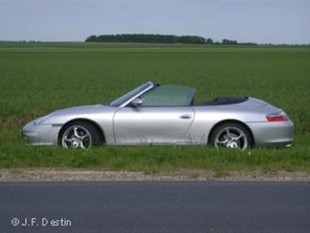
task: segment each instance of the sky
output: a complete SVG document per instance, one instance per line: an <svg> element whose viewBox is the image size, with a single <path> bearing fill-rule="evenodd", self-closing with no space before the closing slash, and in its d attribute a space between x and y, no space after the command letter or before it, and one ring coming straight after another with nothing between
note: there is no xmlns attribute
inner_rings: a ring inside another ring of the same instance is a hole
<svg viewBox="0 0 310 233"><path fill-rule="evenodd" d="M29 41L84 41L89 35L118 34L132 33L141 34L195 35L210 38L216 41L220 41L225 38L242 42L285 44L310 44L310 0L0 0L0 40Z"/></svg>

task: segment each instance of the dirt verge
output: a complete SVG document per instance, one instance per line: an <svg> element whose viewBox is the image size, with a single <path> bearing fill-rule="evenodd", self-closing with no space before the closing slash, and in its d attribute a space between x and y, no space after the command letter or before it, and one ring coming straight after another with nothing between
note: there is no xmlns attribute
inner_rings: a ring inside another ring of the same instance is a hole
<svg viewBox="0 0 310 233"><path fill-rule="evenodd" d="M163 173L147 174L143 172L112 171L82 170L72 170L50 169L0 169L0 182L51 182L74 181L76 182L81 181L156 181L268 181L291 182L310 182L310 173L302 172L288 172L280 171L268 173L264 173L256 171L250 172L243 171L230 173L224 176L218 177L214 172L205 170L187 170L175 172Z"/></svg>

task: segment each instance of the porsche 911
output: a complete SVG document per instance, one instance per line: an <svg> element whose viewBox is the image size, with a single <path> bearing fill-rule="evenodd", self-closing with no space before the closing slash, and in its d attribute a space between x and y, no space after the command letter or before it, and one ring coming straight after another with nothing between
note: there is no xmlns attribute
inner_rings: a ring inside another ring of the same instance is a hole
<svg viewBox="0 0 310 233"><path fill-rule="evenodd" d="M132 90L108 104L99 104L86 106L74 107L55 111L47 115L34 120L25 125L22 130L22 137L31 145L56 145L66 148L77 148L86 149L101 145L138 145L142 144L161 145L208 145L218 148L236 148L242 150L254 147L290 147L293 142L293 133L294 127L293 123L284 111L262 100L251 97L218 97L209 101L198 103L194 101L195 90L190 87L179 85L160 85L149 81Z"/></svg>

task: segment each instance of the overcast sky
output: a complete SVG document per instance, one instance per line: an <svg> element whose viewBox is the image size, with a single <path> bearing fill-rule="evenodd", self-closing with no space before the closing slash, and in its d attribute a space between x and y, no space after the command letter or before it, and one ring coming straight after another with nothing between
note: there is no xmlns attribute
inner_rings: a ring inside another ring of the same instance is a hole
<svg viewBox="0 0 310 233"><path fill-rule="evenodd" d="M242 42L273 43L282 43L295 44L310 43L310 0L0 0L0 40L70 41L83 41L91 35L133 33L142 33L184 35L196 35L220 41L225 38L232 39Z"/></svg>

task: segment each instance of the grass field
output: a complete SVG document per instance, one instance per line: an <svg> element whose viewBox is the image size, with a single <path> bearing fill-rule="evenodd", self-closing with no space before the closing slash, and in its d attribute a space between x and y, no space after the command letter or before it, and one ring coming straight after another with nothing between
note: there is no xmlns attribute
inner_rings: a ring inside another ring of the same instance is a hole
<svg viewBox="0 0 310 233"><path fill-rule="evenodd" d="M211 169L222 175L234 170L261 170L267 172L277 170L310 172L310 100L309 96L310 82L310 47L240 47L181 45L121 44L67 43L34 43L0 42L0 168L46 167L77 168L88 168L110 170L127 170L155 172L184 169ZM254 149L249 152L218 150L201 146L177 147L117 147L107 146L87 151L72 151L59 148L33 147L26 146L19 133L23 125L32 119L55 110L71 106L92 104L108 102L136 86L149 80L165 84L170 83L188 85L197 89L197 101L210 99L220 95L230 95L253 96L267 101L284 109L295 123L295 146L290 149Z"/></svg>

